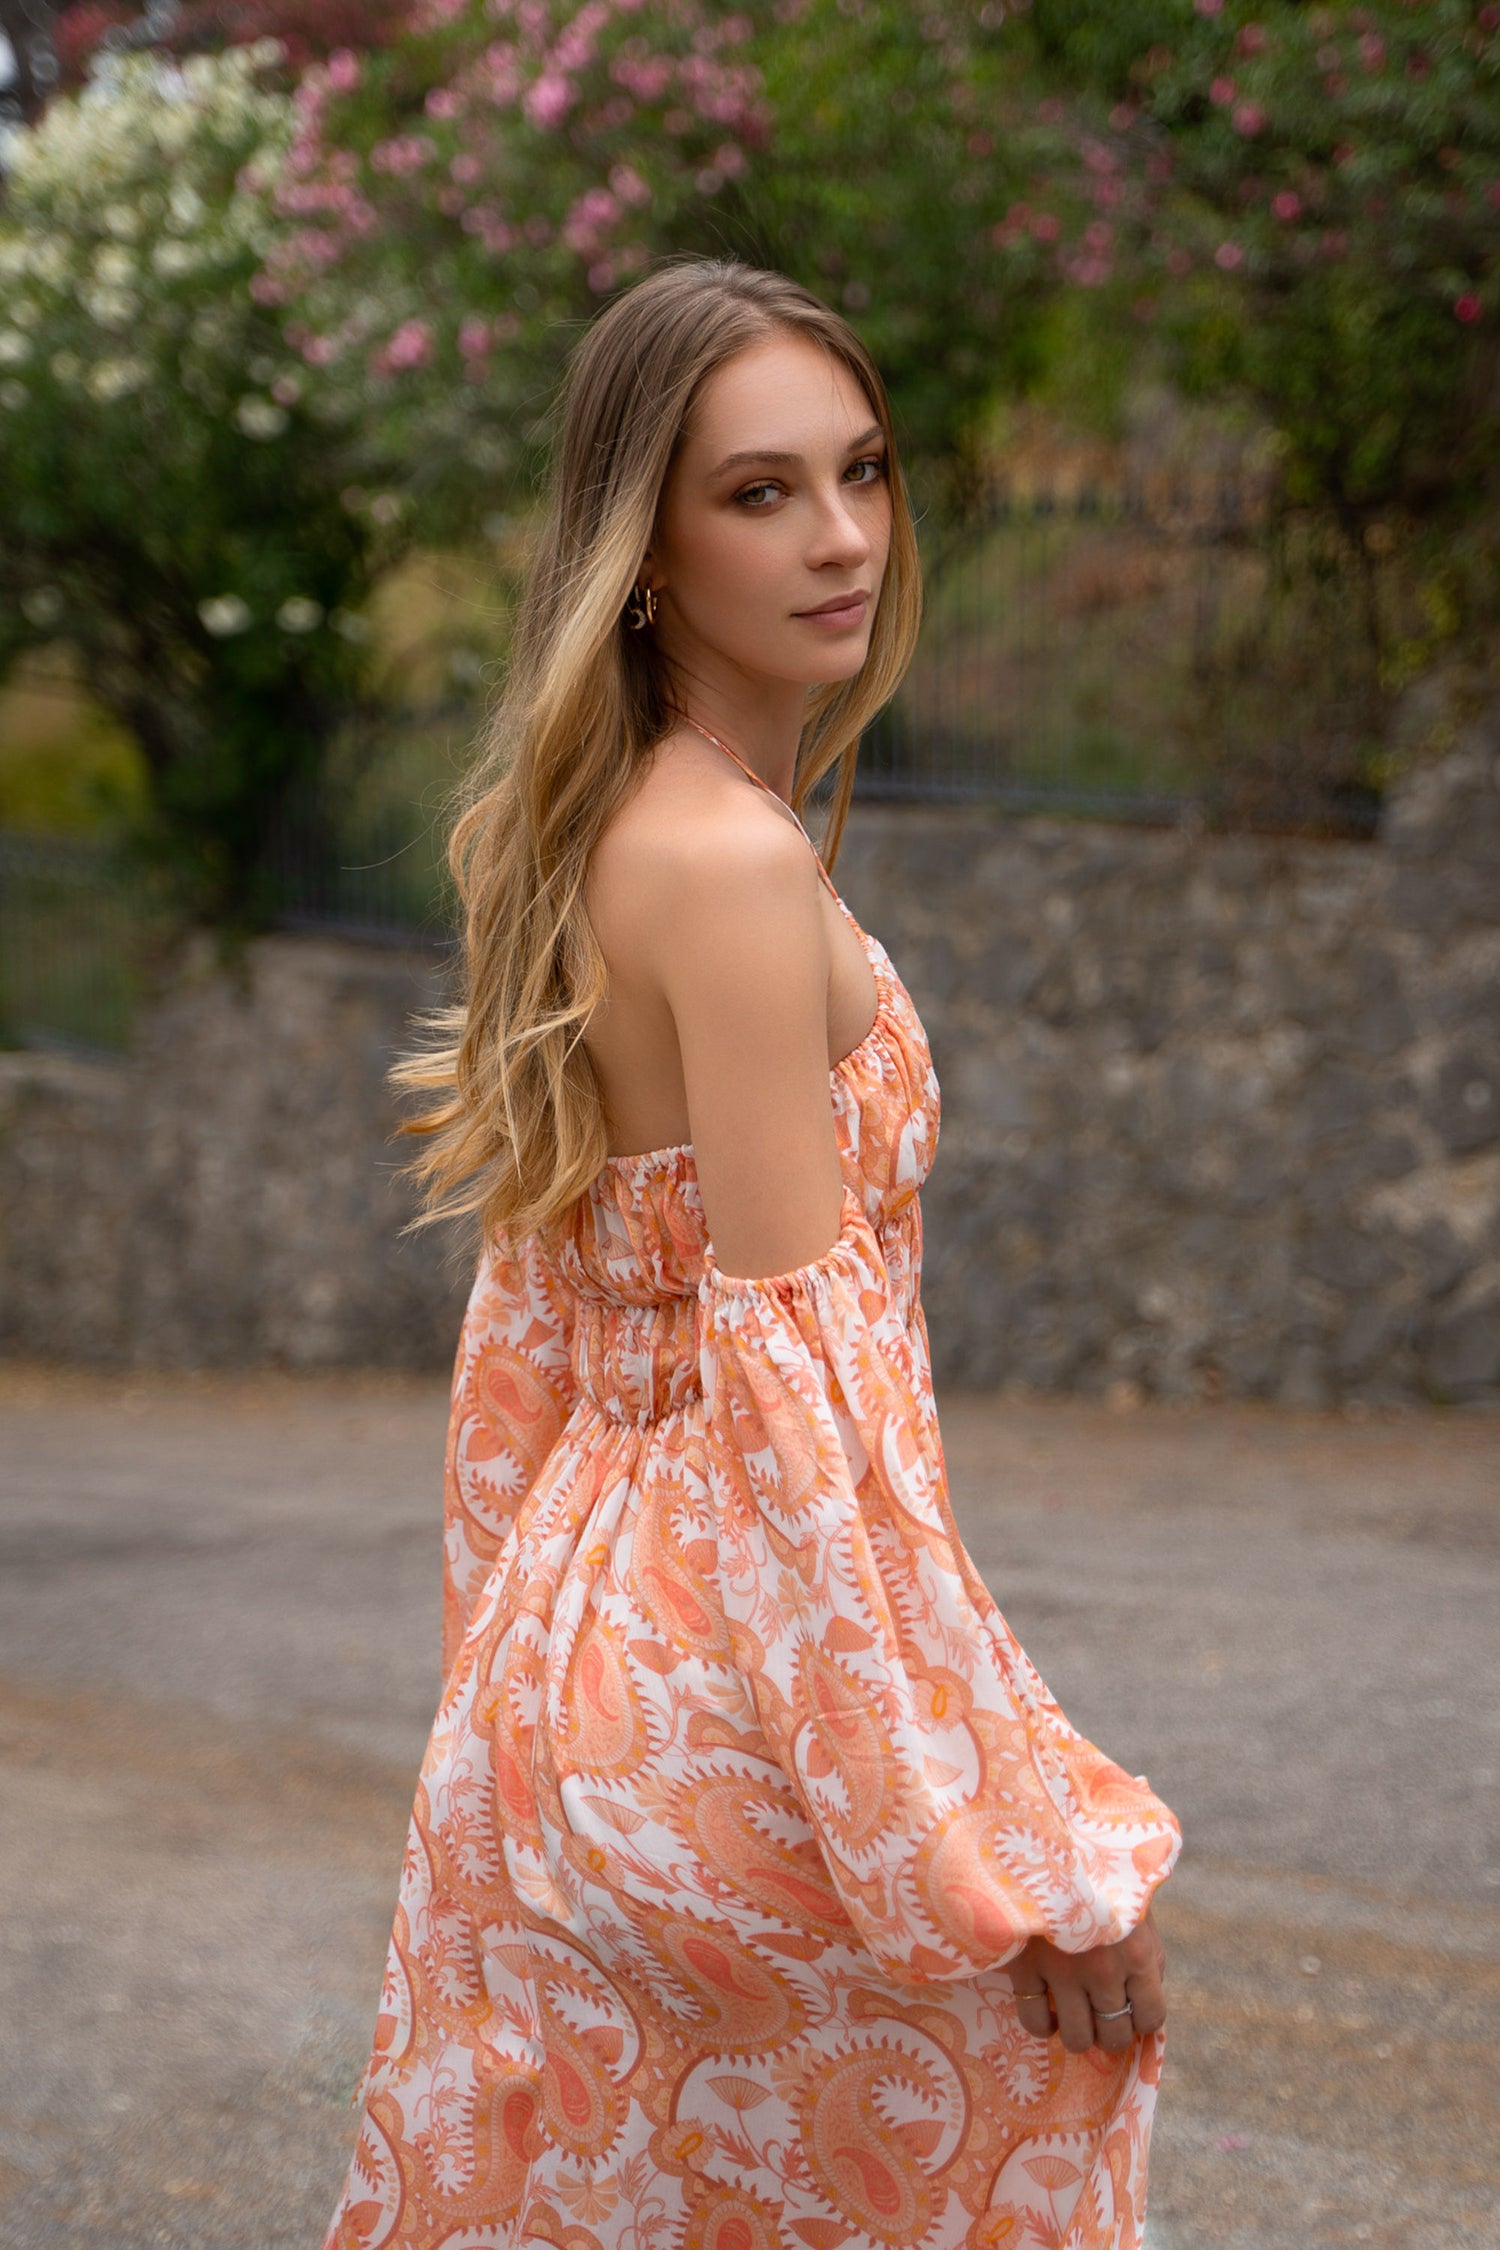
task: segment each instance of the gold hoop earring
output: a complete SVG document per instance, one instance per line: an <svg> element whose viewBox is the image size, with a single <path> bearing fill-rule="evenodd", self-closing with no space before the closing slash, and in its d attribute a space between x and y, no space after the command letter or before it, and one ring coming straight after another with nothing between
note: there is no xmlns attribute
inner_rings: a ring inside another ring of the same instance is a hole
<svg viewBox="0 0 1500 2250"><path fill-rule="evenodd" d="M657 596L654 587L637 584L633 589L624 611L624 620L629 629L638 631L655 623L657 611Z"/></svg>

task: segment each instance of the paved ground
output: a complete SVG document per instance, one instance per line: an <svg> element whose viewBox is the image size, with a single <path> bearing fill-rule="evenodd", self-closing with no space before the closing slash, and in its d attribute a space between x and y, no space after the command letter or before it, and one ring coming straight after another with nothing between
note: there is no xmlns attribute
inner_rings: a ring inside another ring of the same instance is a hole
<svg viewBox="0 0 1500 2250"><path fill-rule="evenodd" d="M436 1477L445 1407L440 1388L385 1378L140 1380L0 1371L0 1900L0 2239L12 2250L316 2250L347 2159L350 2091L366 2051L412 1783L436 1693ZM1190 1845L1160 1915L1171 1951L1170 2065L1155 2148L1152 2235L1159 2250L1313 2250L1355 2242L1399 2250L1493 2250L1500 2241L1500 1418L1477 1415L1326 1416L1219 1407L1141 1409L950 1397L942 1403L956 1493L974 1554L1066 1709L1132 1770L1144 1770L1184 1817Z"/></svg>

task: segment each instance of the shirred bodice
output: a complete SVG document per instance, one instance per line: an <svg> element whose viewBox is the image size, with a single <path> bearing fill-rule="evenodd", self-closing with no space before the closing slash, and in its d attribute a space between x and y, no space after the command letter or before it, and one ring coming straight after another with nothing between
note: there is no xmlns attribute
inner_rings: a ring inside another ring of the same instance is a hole
<svg viewBox="0 0 1500 2250"><path fill-rule="evenodd" d="M690 1142L610 1159L575 1209L555 1255L557 1275L572 1302L571 1365L579 1393L612 1420L643 1424L687 1405L700 1396L696 1307L709 1244ZM919 1191L933 1163L939 1126L940 1094L923 1025L885 949L839 902L871 960L878 993L872 1029L829 1073L845 1189L854 1191L885 1255L898 1307L909 1325L915 1320L920 1286L921 1225Z"/></svg>

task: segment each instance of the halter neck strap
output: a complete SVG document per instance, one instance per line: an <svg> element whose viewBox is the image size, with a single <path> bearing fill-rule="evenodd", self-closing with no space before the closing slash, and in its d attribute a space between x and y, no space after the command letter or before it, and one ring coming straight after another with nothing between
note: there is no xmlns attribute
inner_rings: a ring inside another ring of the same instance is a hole
<svg viewBox="0 0 1500 2250"><path fill-rule="evenodd" d="M811 849L820 877L838 904L842 905L841 897L822 861L816 846L796 811L764 778L757 773L724 741L678 707L669 705L668 710L728 756L753 783L776 800L795 822Z"/></svg>

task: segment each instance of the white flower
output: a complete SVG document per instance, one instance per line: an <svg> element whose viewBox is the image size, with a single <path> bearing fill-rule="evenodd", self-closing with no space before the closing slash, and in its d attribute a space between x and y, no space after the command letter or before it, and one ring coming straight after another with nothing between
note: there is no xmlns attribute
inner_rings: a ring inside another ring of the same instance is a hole
<svg viewBox="0 0 1500 2250"><path fill-rule="evenodd" d="M205 600L198 604L198 614L207 631L216 637L229 637L244 631L253 621L249 607L239 595L227 594Z"/></svg>
<svg viewBox="0 0 1500 2250"><path fill-rule="evenodd" d="M70 263L63 245L58 240L53 239L34 242L30 245L29 266L32 275L46 285L61 287L70 277Z"/></svg>
<svg viewBox="0 0 1500 2250"><path fill-rule="evenodd" d="M117 288L134 279L136 271L135 261L129 251L115 244L109 244L100 248L94 256L94 271L100 283Z"/></svg>
<svg viewBox="0 0 1500 2250"><path fill-rule="evenodd" d="M42 586L30 590L21 598L20 607L28 622L40 628L47 628L57 623L63 614L65 606L62 595L56 587Z"/></svg>
<svg viewBox="0 0 1500 2250"><path fill-rule="evenodd" d="M190 273L202 263L200 252L195 246L183 241L167 237L158 241L151 252L151 263L155 272L164 279L175 279Z"/></svg>
<svg viewBox="0 0 1500 2250"><path fill-rule="evenodd" d="M240 399L235 409L235 419L242 432L253 439L268 440L280 435L287 426L289 417L285 409L270 400L255 394L248 394Z"/></svg>
<svg viewBox="0 0 1500 2250"><path fill-rule="evenodd" d="M20 329L36 327L42 318L41 307L32 299L24 297L12 297L6 307L10 318Z"/></svg>
<svg viewBox="0 0 1500 2250"><path fill-rule="evenodd" d="M123 358L98 362L89 372L85 380L89 393L102 403L109 403L138 389L147 381L150 371L146 363L139 359Z"/></svg>
<svg viewBox="0 0 1500 2250"><path fill-rule="evenodd" d="M324 612L323 605L311 597L293 596L283 601L276 613L277 624L284 631L295 634L307 633L316 629L323 622Z"/></svg>
<svg viewBox="0 0 1500 2250"><path fill-rule="evenodd" d="M97 286L82 288L79 293L84 308L98 325L114 330L124 328L140 311L140 300L134 293L121 289Z"/></svg>
<svg viewBox="0 0 1500 2250"><path fill-rule="evenodd" d="M65 384L75 381L82 373L83 363L78 354L62 349L53 355L50 362L50 369L55 379Z"/></svg>
<svg viewBox="0 0 1500 2250"><path fill-rule="evenodd" d="M368 642L372 637L372 628L369 622L357 613L340 608L330 613L329 622L333 630L351 644L360 645Z"/></svg>
<svg viewBox="0 0 1500 2250"><path fill-rule="evenodd" d="M0 365L21 365L31 356L31 341L17 329L0 328Z"/></svg>
<svg viewBox="0 0 1500 2250"><path fill-rule="evenodd" d="M107 230L119 240L128 241L136 239L140 233L141 221L139 213L128 204L118 203L106 208L102 215L103 223Z"/></svg>
<svg viewBox="0 0 1500 2250"><path fill-rule="evenodd" d="M206 208L202 199L190 183L180 181L173 185L169 195L168 223L179 233L185 234L196 230L202 223L206 215Z"/></svg>
<svg viewBox="0 0 1500 2250"><path fill-rule="evenodd" d="M13 410L18 409L25 404L29 395L26 385L12 378L0 383L0 406Z"/></svg>

